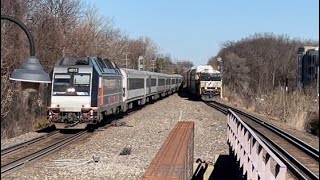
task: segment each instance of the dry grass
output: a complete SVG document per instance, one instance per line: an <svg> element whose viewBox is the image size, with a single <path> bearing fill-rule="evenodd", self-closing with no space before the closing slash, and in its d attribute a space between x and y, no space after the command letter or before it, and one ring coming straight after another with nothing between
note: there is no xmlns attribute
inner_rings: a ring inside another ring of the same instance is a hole
<svg viewBox="0 0 320 180"><path fill-rule="evenodd" d="M39 117L35 119L34 120L32 124L32 129L33 131L37 131L45 128L50 126L52 124L47 120L46 116L42 116L40 117Z"/></svg>
<svg viewBox="0 0 320 180"><path fill-rule="evenodd" d="M245 108L258 113L263 114L269 117L276 119L296 128L297 130L310 132L313 134L319 135L319 104L312 98L299 92L295 92L285 93L282 91L276 91L272 93L267 94L262 97L253 99L245 98L238 94L225 88L224 91L225 100L226 100L237 106Z"/></svg>

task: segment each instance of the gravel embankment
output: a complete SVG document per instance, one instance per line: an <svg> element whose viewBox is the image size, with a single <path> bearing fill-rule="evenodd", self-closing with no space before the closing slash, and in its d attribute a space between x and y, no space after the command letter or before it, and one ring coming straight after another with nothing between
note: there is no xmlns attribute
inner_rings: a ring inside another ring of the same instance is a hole
<svg viewBox="0 0 320 180"><path fill-rule="evenodd" d="M215 155L224 154L228 154L228 147L226 141L227 136L226 131L226 116L201 102L192 101L182 98L176 94L153 104L147 105L142 109L134 113L123 118L121 121L126 122L126 126L103 128L99 129L88 139L70 145L53 154L4 177L2 179L105 179L140 179L148 166L160 148L165 139L178 120L189 120L195 122L195 136L194 159L200 159L213 162ZM127 155L119 155L122 149L127 146L131 146L131 154ZM99 162L95 163L92 162L92 156L100 157Z"/></svg>

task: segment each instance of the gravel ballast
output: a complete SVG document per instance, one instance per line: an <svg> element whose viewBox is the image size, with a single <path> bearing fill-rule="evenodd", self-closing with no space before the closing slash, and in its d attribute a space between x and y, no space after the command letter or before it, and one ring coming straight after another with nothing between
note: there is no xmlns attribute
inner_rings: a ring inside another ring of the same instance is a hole
<svg viewBox="0 0 320 180"><path fill-rule="evenodd" d="M85 140L77 142L64 148L59 151L25 167L2 178L5 179L140 179L148 166L160 148L165 139L175 125L179 120L194 121L195 125L194 160L199 159L213 162L216 155L228 154L226 127L226 116L201 102L195 101L191 101L186 98L182 98L175 94L153 104L150 104L132 114L128 115L121 119L126 125L117 127L101 128L94 133L91 137ZM128 155L119 155L125 147ZM93 162L93 155L99 161Z"/></svg>

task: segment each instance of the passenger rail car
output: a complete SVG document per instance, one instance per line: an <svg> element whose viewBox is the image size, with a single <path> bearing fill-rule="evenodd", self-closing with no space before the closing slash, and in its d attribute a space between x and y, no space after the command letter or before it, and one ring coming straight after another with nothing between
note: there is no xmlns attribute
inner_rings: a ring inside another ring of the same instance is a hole
<svg viewBox="0 0 320 180"><path fill-rule="evenodd" d="M188 70L185 76L186 86L186 87L190 94L202 99L208 101L212 100L214 96L219 95L221 90L222 85L221 78L221 73L218 71L213 69L213 67L209 65L198 65L200 66L195 66Z"/></svg>
<svg viewBox="0 0 320 180"><path fill-rule="evenodd" d="M50 90L50 95L48 111L48 119L54 124L57 129L85 129L88 125L92 125L96 124L111 114L115 114L126 111L135 105L142 105L149 101L171 94L177 91L182 81L182 76L178 75L169 75L144 71L140 71L131 69L120 69L114 63L107 59L103 59L98 57L64 57L56 63L53 70L52 77L52 84Z"/></svg>

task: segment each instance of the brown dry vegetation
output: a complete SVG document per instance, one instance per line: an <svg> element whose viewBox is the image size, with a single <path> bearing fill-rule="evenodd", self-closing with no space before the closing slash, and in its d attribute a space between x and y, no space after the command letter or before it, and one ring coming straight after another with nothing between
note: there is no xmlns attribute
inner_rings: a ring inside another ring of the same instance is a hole
<svg viewBox="0 0 320 180"><path fill-rule="evenodd" d="M295 40L291 39L287 36L283 35L278 36L270 33L264 34L257 34L241 40L233 42L232 41L223 43L220 51L216 57L210 58L208 63L217 68L219 65L216 59L220 56L223 61L223 70L224 96L229 101L242 107L270 116L293 126L298 130L305 130L319 135L319 105L316 99L316 89L314 85L309 86L304 92L297 91L296 83L297 61L297 50L299 46L308 45L317 45L319 42ZM288 92L284 92L285 80L288 77Z"/></svg>
<svg viewBox="0 0 320 180"><path fill-rule="evenodd" d="M36 50L36 56L44 66L46 72L50 72L57 59L59 59L64 56L98 56L111 59L121 67L125 67L125 63L124 59L126 53L128 60L128 68L137 68L137 60L140 55L144 57L145 70L151 70L151 60L154 60L163 65L155 67L155 71L169 73L180 72L184 66L174 64L170 56L159 55L157 46L149 37L143 37L136 39L129 39L120 29L116 28L112 19L107 17L103 17L97 14L97 9L83 0L1 0L1 14L15 17L24 23L31 32L35 40ZM49 123L46 120L47 93L45 85L40 86L39 93L33 92L21 92L21 83L10 81L9 77L12 71L20 66L29 55L29 43L23 31L16 24L2 19L1 24L1 138L6 138L11 137L40 128Z"/></svg>

